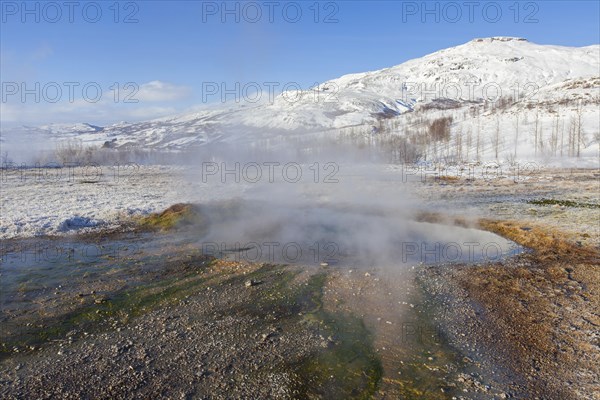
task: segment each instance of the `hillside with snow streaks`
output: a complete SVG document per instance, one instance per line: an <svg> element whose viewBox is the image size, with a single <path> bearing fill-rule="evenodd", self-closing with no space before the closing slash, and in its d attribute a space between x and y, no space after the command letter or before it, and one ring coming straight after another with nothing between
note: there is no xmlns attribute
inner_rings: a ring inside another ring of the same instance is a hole
<svg viewBox="0 0 600 400"><path fill-rule="evenodd" d="M478 39L382 70L347 75L325 82L314 89L298 92L286 92L277 96L272 103L212 105L196 112L137 123L120 123L104 127L86 124L27 127L2 131L2 141L10 148L11 138L17 134L33 138L59 140L78 138L84 142L101 145L106 141L114 141L114 147L135 147L177 150L221 142L240 143L304 136L311 132L325 132L332 135L347 133L369 135L384 131L400 135L415 124L415 114L422 124L441 116L452 116L452 138L469 131L479 136L479 146L476 150L477 158L495 158L498 152L490 150L491 132L501 128L504 143L503 154L515 147L520 149L515 156L529 157L545 154L538 148L546 136L558 143L560 134L564 144L565 130L571 129L575 119L584 137L580 141L580 156L597 157L600 114L600 44L578 48L536 44L520 38L494 37ZM559 152L556 148L546 156L557 156ZM509 98L502 108L496 105Z"/></svg>

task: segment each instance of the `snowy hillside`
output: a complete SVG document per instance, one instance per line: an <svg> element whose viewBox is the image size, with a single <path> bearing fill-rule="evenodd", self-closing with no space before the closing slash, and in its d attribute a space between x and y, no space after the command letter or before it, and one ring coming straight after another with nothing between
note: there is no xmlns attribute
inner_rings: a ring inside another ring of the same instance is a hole
<svg viewBox="0 0 600 400"><path fill-rule="evenodd" d="M197 112L138 123L123 123L102 127L86 124L27 127L2 131L3 146L10 148L16 137L47 138L62 140L75 137L86 143L101 145L108 141L115 147L136 147L179 150L195 146L221 142L244 143L292 137L303 137L310 132L325 132L332 135L369 135L388 133L402 136L410 129L423 131L433 119L452 116L451 137L445 142L446 156L452 151L467 160L506 157L557 157L561 155L598 157L600 90L600 45L577 48L535 44L520 38L495 37L475 40L382 70L342 76L305 91L281 93L272 103L211 106Z"/></svg>

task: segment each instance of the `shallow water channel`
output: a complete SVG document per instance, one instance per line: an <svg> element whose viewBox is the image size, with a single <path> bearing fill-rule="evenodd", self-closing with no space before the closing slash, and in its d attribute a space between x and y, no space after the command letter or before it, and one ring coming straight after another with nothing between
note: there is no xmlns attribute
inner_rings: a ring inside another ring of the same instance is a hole
<svg viewBox="0 0 600 400"><path fill-rule="evenodd" d="M520 247L497 235L476 229L415 221L379 210L365 210L324 207L302 208L228 205L224 206L200 206L200 224L164 232L139 232L77 235L53 238L43 237L1 242L2 264L0 271L0 322L3 326L2 349L3 359L17 352L26 352L61 337L78 324L82 311L102 306L107 300L117 304L135 290L182 278L189 272L209 262L210 257L225 258L232 261L298 265L319 268L326 265L343 274L353 269L361 274L376 269L392 271L400 283L395 286L382 275L387 287L376 284L371 288L371 298L364 299L355 309L369 314L364 318L367 328L375 333L375 345L388 346L398 341L397 331L390 330L406 323L431 331L435 326L427 326L429 309L412 280L410 271L413 266L424 264L480 263L509 257L522 251ZM403 373L402 379L410 380L421 389L439 387L436 375L418 366L432 357L445 365L453 360L453 353L441 343L420 343L421 335L399 344L396 348L409 347L388 358L382 357L385 372L399 360L413 360L394 374ZM413 306L403 313L395 311L399 304L403 307ZM385 296L383 302L373 296ZM87 323L94 323L94 319L88 317Z"/></svg>

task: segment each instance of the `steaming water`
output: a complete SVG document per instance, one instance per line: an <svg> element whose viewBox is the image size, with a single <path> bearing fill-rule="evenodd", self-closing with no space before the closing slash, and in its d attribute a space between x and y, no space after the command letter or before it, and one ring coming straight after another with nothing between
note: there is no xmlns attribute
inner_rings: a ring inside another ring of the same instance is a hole
<svg viewBox="0 0 600 400"><path fill-rule="evenodd" d="M399 269L418 264L474 263L498 260L518 253L523 250L514 243L494 234L476 229L413 221L393 210L325 205L310 207L297 204L275 205L271 202L253 201L229 201L200 206L201 223L176 232L151 234L134 234L92 242L74 237L59 239L40 238L2 243L2 261L0 285L0 298L4 312L14 306L18 309L39 307L35 299L52 298L56 290L65 293L83 292L90 282L123 280L134 286L138 277L163 268L166 261L201 253L242 261L283 263L301 265L318 265L323 262L348 268L371 267Z"/></svg>
<svg viewBox="0 0 600 400"><path fill-rule="evenodd" d="M174 232L119 235L92 242L76 237L57 239L39 238L1 243L2 261L0 268L0 321L8 338L27 336L27 327L47 323L49 319L60 319L80 301L82 295L99 294L111 297L123 290L152 282L154 276L163 279L169 266L186 264L195 255L207 254L252 262L286 263L313 266L326 262L344 268L377 268L385 275L386 286L376 285L380 290L360 299L367 327L375 333L377 346L390 349L398 337L398 331L379 330L381 325L373 320L375 315L398 326L419 326L424 323L400 305L419 301L419 288L415 286L411 266L420 263L436 264L469 263L500 259L522 251L512 243L496 235L479 230L414 221L396 209L321 204L310 207L298 202L285 204L261 201L233 201L201 205L199 223ZM401 365L398 361L413 359L415 354L429 354L431 348L416 340L408 340L393 348L402 350L381 354L387 374L397 375L389 367ZM424 375L410 368L402 373L405 379L412 379L427 388L441 384L434 375ZM435 355L440 363L453 357L452 349L438 346Z"/></svg>
<svg viewBox="0 0 600 400"><path fill-rule="evenodd" d="M229 258L257 262L275 262L295 264L335 263L351 267L367 267L382 266L399 267L418 264L471 263L499 260L518 253L523 250L514 243L492 233L476 229L414 221L407 218L404 213L379 208L321 205L311 207L297 204L285 205L254 201L235 201L225 205L204 206L201 211L208 223L199 245L206 252L216 255L229 254Z"/></svg>
<svg viewBox="0 0 600 400"><path fill-rule="evenodd" d="M204 202L199 208L199 223L173 232L114 236L91 242L77 236L57 239L38 238L0 243L3 263L0 267L0 322L15 326L26 320L33 320L44 315L58 315L82 293L112 293L151 281L153 274L190 259L194 255L206 254L243 261L281 263L314 266L325 263L343 268L375 268L383 271L390 286L377 295L359 301L369 303L364 314L374 316L374 310L386 321L396 321L395 327L407 320L407 315L399 311L399 305L418 300L410 266L421 264L476 263L501 260L523 250L513 243L495 234L475 229L414 221L418 208L409 197L402 176L384 174L371 166L361 169L345 165L338 184L303 184L255 185L248 191L241 187L244 199L210 203ZM398 348L411 347L416 354L424 349L416 343L404 344ZM219 192L212 181L201 190ZM379 336L384 342L389 337L384 333ZM397 278L392 286L390 276Z"/></svg>

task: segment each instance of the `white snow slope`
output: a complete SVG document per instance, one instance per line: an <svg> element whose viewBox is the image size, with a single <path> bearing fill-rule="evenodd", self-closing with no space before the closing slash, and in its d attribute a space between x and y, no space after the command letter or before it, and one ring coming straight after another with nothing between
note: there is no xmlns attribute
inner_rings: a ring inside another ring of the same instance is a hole
<svg viewBox="0 0 600 400"><path fill-rule="evenodd" d="M519 38L496 37L475 40L382 70L344 76L324 83L312 90L281 94L271 104L217 104L192 113L136 123L120 123L103 127L88 123L50 125L1 131L2 151L17 159L20 151L53 147L58 142L76 137L85 144L98 145L114 140L117 147L165 150L186 150L197 146L229 144L268 146L287 143L289 139L309 141L321 136L336 138L349 134L371 139L380 135L406 135L422 130L436 118L452 116L451 139L425 152L426 162L459 153L461 162L486 161L534 161L540 164L600 168L600 45L577 48L534 44ZM70 179L65 171L60 179L39 178L37 169L3 170L0 228L0 238L63 233L109 225L128 215L156 211L177 202L203 201L212 196L223 198L241 194L241 188L234 188L232 193L203 185L192 189L190 179L174 179L173 172L156 167L149 167L129 180L111 181L112 172L107 170L101 183L87 183L85 178ZM501 106L495 100L501 96L516 99ZM568 144L577 132L578 145Z"/></svg>
<svg viewBox="0 0 600 400"><path fill-rule="evenodd" d="M254 104L225 104L208 107L197 112L135 123L124 122L104 127L85 124L17 128L2 131L3 146L10 149L13 137L60 140L76 137L86 143L101 144L105 141L116 139L116 146L139 146L145 148L180 150L195 146L222 142L239 143L298 136L311 132L338 131L358 126L365 132L372 131L382 117L393 118L418 110L429 104L453 108L445 113L454 117L453 133L473 124L460 118L467 106L493 104L500 97L512 96L517 101L499 114L502 127L513 125L514 113L542 110L542 129L549 129L556 111L566 120L571 117L573 110L581 104L587 148L597 142L600 99L600 44L579 48L536 44L520 38L493 37L478 39L382 70L342 76L305 91L281 93L272 103ZM518 144L526 147L522 154L533 154L533 144L526 141ZM398 133L402 135L404 119L400 118ZM524 115L526 125L533 119Z"/></svg>

